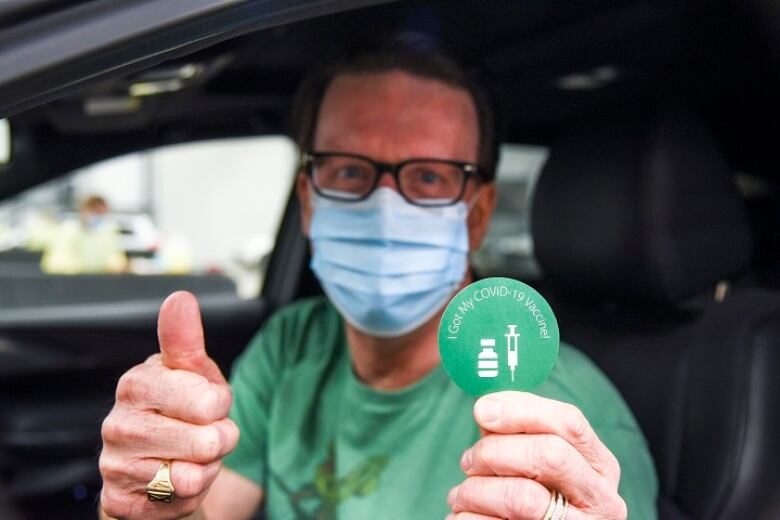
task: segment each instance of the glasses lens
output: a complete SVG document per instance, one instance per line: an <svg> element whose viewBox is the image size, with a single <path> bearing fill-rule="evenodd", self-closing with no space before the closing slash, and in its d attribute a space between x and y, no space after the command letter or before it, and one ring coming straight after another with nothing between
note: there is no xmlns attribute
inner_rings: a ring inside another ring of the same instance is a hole
<svg viewBox="0 0 780 520"><path fill-rule="evenodd" d="M316 187L323 195L333 198L348 200L359 198L367 194L373 186L376 173L374 167L370 162L357 158L346 156L334 156L315 157L312 164L312 176Z"/></svg>
<svg viewBox="0 0 780 520"><path fill-rule="evenodd" d="M443 162L433 161L415 161L405 165L399 173L399 186L404 195L417 204L424 205L441 205L453 203L461 196L465 175L461 168L455 165Z"/></svg>

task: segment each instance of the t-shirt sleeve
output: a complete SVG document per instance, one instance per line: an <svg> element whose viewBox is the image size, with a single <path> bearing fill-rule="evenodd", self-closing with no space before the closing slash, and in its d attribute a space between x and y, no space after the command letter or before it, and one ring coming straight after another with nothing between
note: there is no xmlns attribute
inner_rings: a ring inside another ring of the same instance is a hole
<svg viewBox="0 0 780 520"><path fill-rule="evenodd" d="M241 432L237 448L223 460L224 466L257 483L260 487L264 485L267 463L267 433L274 389L277 385L282 369L282 364L278 346L282 344L281 327L278 319L272 317L250 343L234 364L230 381L233 397L233 402L229 416L236 424Z"/></svg>

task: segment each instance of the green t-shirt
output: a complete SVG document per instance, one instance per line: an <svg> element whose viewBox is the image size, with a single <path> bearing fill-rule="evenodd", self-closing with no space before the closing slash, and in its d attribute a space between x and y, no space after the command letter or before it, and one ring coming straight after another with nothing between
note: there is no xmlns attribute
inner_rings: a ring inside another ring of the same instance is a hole
<svg viewBox="0 0 780 520"><path fill-rule="evenodd" d="M383 519L426 520L442 518L449 512L446 500L448 490L465 478L458 464L463 452L481 437L472 415L474 400L452 383L440 367L412 386L398 391L379 391L363 385L353 373L341 318L331 304L322 297L295 303L273 316L237 361L231 379L235 399L230 415L242 431L237 449L225 459L225 465L264 488L266 513L270 520L301 519ZM574 404L582 410L600 437L620 461L622 472L620 492L627 504L631 520L655 518L657 483L654 466L641 431L621 397L607 379L582 353L562 344L558 362L550 377L534 393Z"/></svg>

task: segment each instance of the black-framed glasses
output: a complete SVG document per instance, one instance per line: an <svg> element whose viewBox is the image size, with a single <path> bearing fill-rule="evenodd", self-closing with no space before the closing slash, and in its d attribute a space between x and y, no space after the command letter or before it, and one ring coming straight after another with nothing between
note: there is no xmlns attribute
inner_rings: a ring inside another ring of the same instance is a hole
<svg viewBox="0 0 780 520"><path fill-rule="evenodd" d="M379 162L358 154L322 151L324 152L303 152L301 160L303 168L312 181L316 193L327 198L348 202L355 202L366 199L376 188L382 175L386 172L392 175L400 193L406 200L413 204L427 207L452 205L462 198L468 178L482 179L479 168L475 163L429 158L415 158L392 164Z"/></svg>

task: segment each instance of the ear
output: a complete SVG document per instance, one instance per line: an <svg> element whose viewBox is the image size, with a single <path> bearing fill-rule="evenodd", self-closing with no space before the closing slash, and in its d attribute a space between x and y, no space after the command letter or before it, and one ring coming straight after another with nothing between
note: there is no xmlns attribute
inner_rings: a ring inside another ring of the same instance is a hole
<svg viewBox="0 0 780 520"><path fill-rule="evenodd" d="M479 248L487 233L496 205L496 192L495 183L486 183L481 186L477 199L467 218L467 223L469 234L469 245L471 252Z"/></svg>
<svg viewBox="0 0 780 520"><path fill-rule="evenodd" d="M301 215L301 229L304 235L308 237L313 209L310 193L311 192L310 181L307 175L301 172L298 175L296 182L296 194L298 198Z"/></svg>

